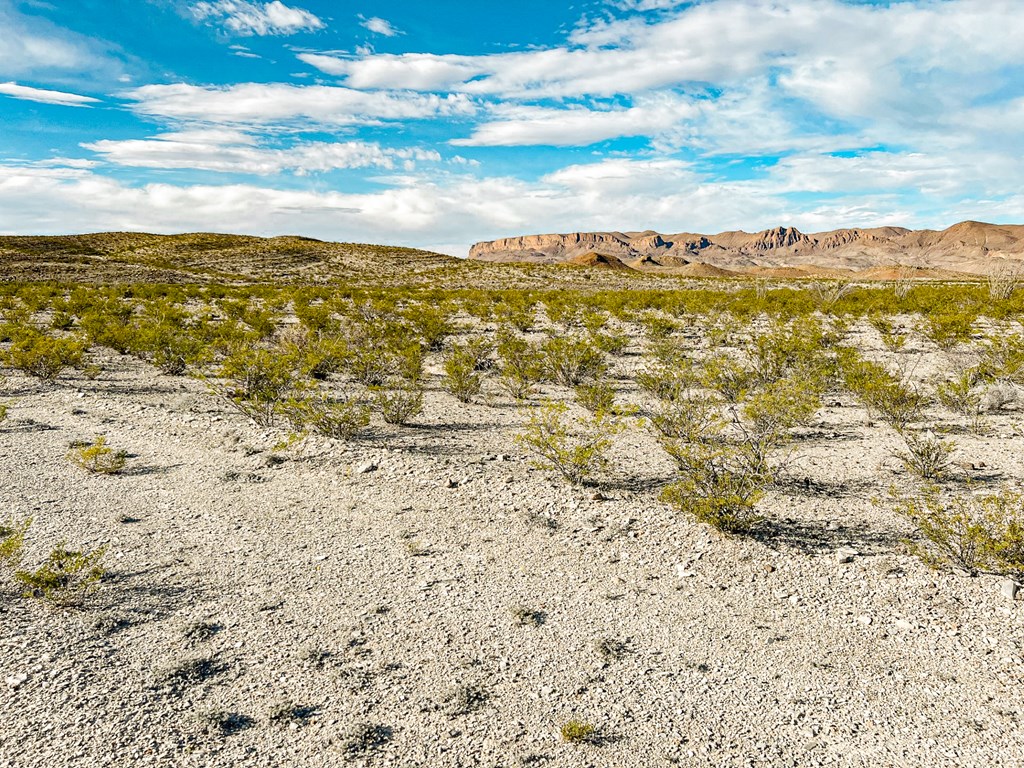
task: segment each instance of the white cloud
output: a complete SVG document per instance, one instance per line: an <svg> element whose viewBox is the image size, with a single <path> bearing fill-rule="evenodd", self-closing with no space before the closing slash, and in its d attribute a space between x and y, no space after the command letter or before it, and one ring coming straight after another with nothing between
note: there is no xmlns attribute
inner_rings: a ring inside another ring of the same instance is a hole
<svg viewBox="0 0 1024 768"><path fill-rule="evenodd" d="M341 169L372 168L393 169L397 167L407 170L414 168L417 161L440 162L441 157L436 151L417 148L388 148L376 143L359 141L337 142L302 142L283 149L259 147L252 136L217 130L164 133L149 139L135 140L106 140L82 144L83 148L97 153L106 161L124 166L159 169L188 169L240 174L271 175L287 171L300 175Z"/></svg>
<svg viewBox="0 0 1024 768"><path fill-rule="evenodd" d="M391 24L388 20L378 17L373 17L369 18L365 18L361 21L360 25L372 33L387 37L393 37L399 35L400 31Z"/></svg>
<svg viewBox="0 0 1024 768"><path fill-rule="evenodd" d="M244 0L212 0L208 2L197 2L191 8L192 13L198 20L211 20L217 22L230 32L244 36L290 35L300 32L316 31L327 26L320 18L307 10L288 6L278 0L265 3L251 2Z"/></svg>
<svg viewBox="0 0 1024 768"><path fill-rule="evenodd" d="M562 146L585 146L609 139L636 136L658 136L671 131L679 122L695 116L699 110L687 99L666 93L640 98L636 106L629 108L593 109L578 106L566 109L546 108L530 106L503 105L493 108L492 113L497 119L479 125L470 138L452 140L452 145L469 146L512 146L535 145Z"/></svg>
<svg viewBox="0 0 1024 768"><path fill-rule="evenodd" d="M343 87L245 83L225 87L197 86L179 83L166 85L147 85L122 94L132 102L130 109L145 116L185 122L274 126L305 126L309 125L340 126L371 123L386 120L411 120L435 117L470 116L475 110L473 103L464 95L442 95L401 92L365 92Z"/></svg>
<svg viewBox="0 0 1024 768"><path fill-rule="evenodd" d="M75 94L52 90L42 89L20 85L14 82L0 83L0 93L17 99L49 104L78 107L84 107L94 103L99 103L99 99Z"/></svg>

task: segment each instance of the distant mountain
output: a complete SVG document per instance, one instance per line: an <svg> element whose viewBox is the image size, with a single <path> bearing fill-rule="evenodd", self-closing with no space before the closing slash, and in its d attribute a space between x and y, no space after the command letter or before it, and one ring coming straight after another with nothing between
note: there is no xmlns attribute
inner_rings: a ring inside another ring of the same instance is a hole
<svg viewBox="0 0 1024 768"><path fill-rule="evenodd" d="M935 276L947 273L979 275L1024 266L1024 225L998 225L967 221L941 231L904 229L900 227L852 228L806 235L793 227L779 227L755 233L732 231L709 235L691 233L663 234L655 232L596 232L523 236L478 243L470 249L469 259L494 262L521 262L551 264L589 264L606 267L614 260L634 270L675 274L729 273L789 276L812 274L884 273L909 267L918 276Z"/></svg>

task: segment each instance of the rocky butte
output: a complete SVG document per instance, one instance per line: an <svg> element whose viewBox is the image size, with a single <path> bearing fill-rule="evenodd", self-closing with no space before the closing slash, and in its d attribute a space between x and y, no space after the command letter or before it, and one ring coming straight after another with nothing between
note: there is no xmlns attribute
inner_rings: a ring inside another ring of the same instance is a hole
<svg viewBox="0 0 1024 768"><path fill-rule="evenodd" d="M911 270L921 276L983 275L1024 268L1024 225L1001 225L966 221L943 230L912 230L900 227L850 228L806 235L795 228L782 226L755 233L731 231L710 235L690 233L663 234L651 231L635 232L583 232L513 237L475 244L470 250L469 259L496 262L563 264L701 276L739 274L773 276L790 276L830 274L885 278Z"/></svg>

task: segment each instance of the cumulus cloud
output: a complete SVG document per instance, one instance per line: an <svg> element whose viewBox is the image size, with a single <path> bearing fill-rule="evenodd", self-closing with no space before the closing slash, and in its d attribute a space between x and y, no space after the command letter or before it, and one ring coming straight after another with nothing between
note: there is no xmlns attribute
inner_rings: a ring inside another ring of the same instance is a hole
<svg viewBox="0 0 1024 768"><path fill-rule="evenodd" d="M417 161L440 162L440 154L434 150L382 147L379 143L358 141L334 142L300 142L287 148L270 148L257 146L257 141L249 135L217 130L195 130L169 133L142 140L105 140L82 144L83 148L95 152L105 160L118 165L157 169L188 169L238 174L269 175L290 172L300 175L344 169L372 168L413 170Z"/></svg>
<svg viewBox="0 0 1024 768"><path fill-rule="evenodd" d="M98 99L71 93L37 88L20 85L14 82L0 83L0 93L17 99L64 106L85 107L95 103L99 103Z"/></svg>
<svg viewBox="0 0 1024 768"><path fill-rule="evenodd" d="M402 92L366 92L344 87L320 86L299 86L277 83L245 83L222 87L178 84L148 85L125 92L123 96L130 101L129 108L139 114L151 117L184 122L273 126L345 126L392 120L412 120L436 117L452 117L472 115L476 108L468 97L461 95L443 95Z"/></svg>
<svg viewBox="0 0 1024 768"><path fill-rule="evenodd" d="M227 31L242 36L256 36L286 35L323 29L326 25L319 17L304 9L288 6L279 0L263 3L240 0L213 0L206 2L199 2L192 5L191 10L194 17L200 20L206 20L218 23Z"/></svg>
<svg viewBox="0 0 1024 768"><path fill-rule="evenodd" d="M360 17L362 20L360 25L369 31L375 34L387 37L393 37L399 35L400 31L396 28L387 20L380 17L374 17L366 18Z"/></svg>

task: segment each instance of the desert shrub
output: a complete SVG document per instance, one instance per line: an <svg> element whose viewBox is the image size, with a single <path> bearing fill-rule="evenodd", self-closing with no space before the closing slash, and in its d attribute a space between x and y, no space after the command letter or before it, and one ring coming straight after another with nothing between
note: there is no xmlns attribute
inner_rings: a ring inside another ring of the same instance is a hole
<svg viewBox="0 0 1024 768"><path fill-rule="evenodd" d="M918 434L903 430L900 434L904 441L906 450L897 454L907 470L924 480L937 480L944 477L951 464L951 456L956 444L949 440L944 440L929 431Z"/></svg>
<svg viewBox="0 0 1024 768"><path fill-rule="evenodd" d="M76 339L64 338L56 338L37 332L22 332L14 341L7 354L8 363L14 368L22 371L27 374L45 381L54 381L67 367L76 367L81 365L86 347L84 343Z"/></svg>
<svg viewBox="0 0 1024 768"><path fill-rule="evenodd" d="M846 281L833 280L813 283L809 286L810 293L818 309L823 312L830 312L840 300L853 291L855 285Z"/></svg>
<svg viewBox="0 0 1024 768"><path fill-rule="evenodd" d="M577 403L592 413L612 413L615 406L615 389L609 382L604 380L585 383L578 385L574 388L574 398Z"/></svg>
<svg viewBox="0 0 1024 768"><path fill-rule="evenodd" d="M209 359L208 347L205 341L193 333L189 327L177 323L161 322L141 327L138 333L136 348L147 355L154 366L167 375L184 375L189 365L201 365Z"/></svg>
<svg viewBox="0 0 1024 768"><path fill-rule="evenodd" d="M370 407L358 397L333 400L321 395L317 394L304 397L293 397L281 404L280 410L295 430L302 432L311 431L321 436L344 440L351 439L370 423Z"/></svg>
<svg viewBox="0 0 1024 768"><path fill-rule="evenodd" d="M478 358L475 350L467 344L457 344L451 348L445 356L443 362L444 375L442 381L444 388L462 402L469 403L482 391L483 377L477 370Z"/></svg>
<svg viewBox="0 0 1024 768"><path fill-rule="evenodd" d="M0 423L2 423L7 419L9 410L9 405L6 403L0 403Z"/></svg>
<svg viewBox="0 0 1024 768"><path fill-rule="evenodd" d="M619 331L603 331L590 333L590 340L598 349L605 353L615 355L621 355L626 349L630 342L630 338L626 333Z"/></svg>
<svg viewBox="0 0 1024 768"><path fill-rule="evenodd" d="M499 360L498 383L513 399L520 400L528 398L533 392L537 384L542 380L544 373L542 354L537 346L520 337L508 332L499 332L497 350Z"/></svg>
<svg viewBox="0 0 1024 768"><path fill-rule="evenodd" d="M271 426L275 423L283 402L304 387L295 370L295 358L272 350L237 347L223 360L218 372L221 384L211 384L211 388L227 403L260 426Z"/></svg>
<svg viewBox="0 0 1024 768"><path fill-rule="evenodd" d="M82 331L90 343L110 348L122 354L127 354L136 348L138 327L132 321L136 310L134 306L113 298L103 301L81 315L79 324Z"/></svg>
<svg viewBox="0 0 1024 768"><path fill-rule="evenodd" d="M71 330L75 324L75 318L73 314L65 310L56 310L51 317L50 326L53 330L66 331Z"/></svg>
<svg viewBox="0 0 1024 768"><path fill-rule="evenodd" d="M931 313L924 315L918 325L918 331L944 351L949 351L959 344L969 342L973 333L974 324L977 318L976 314L962 310L960 311L948 311Z"/></svg>
<svg viewBox="0 0 1024 768"><path fill-rule="evenodd" d="M574 387L588 380L595 380L606 374L608 369L603 353L591 342L583 338L567 336L549 337L541 346L546 374L555 383L568 387Z"/></svg>
<svg viewBox="0 0 1024 768"><path fill-rule="evenodd" d="M1005 382L1018 386L1024 385L1024 338L1017 334L1011 333L1004 329L1000 332L987 336L978 368L979 376L985 380Z"/></svg>
<svg viewBox="0 0 1024 768"><path fill-rule="evenodd" d="M835 340L815 318L799 318L787 324L777 320L763 333L753 335L746 346L750 369L756 382L762 386L783 378L812 375L823 379L830 364L824 352L835 345Z"/></svg>
<svg viewBox="0 0 1024 768"><path fill-rule="evenodd" d="M678 324L674 319L666 316L658 312L649 311L640 315L639 322L645 333L651 339L663 339L671 335L678 330Z"/></svg>
<svg viewBox="0 0 1024 768"><path fill-rule="evenodd" d="M105 552L104 548L88 551L73 551L66 548L65 544L61 543L53 549L42 565L34 571L16 571L15 578L25 587L25 596L43 600L57 606L69 606L78 604L87 595L96 589L105 572L102 562Z"/></svg>
<svg viewBox="0 0 1024 768"><path fill-rule="evenodd" d="M705 386L719 393L728 403L736 403L743 399L746 394L755 384L755 374L733 356L725 354L718 354L712 356L705 361L700 375L701 383Z"/></svg>
<svg viewBox="0 0 1024 768"><path fill-rule="evenodd" d="M937 488L929 488L922 494L898 501L897 511L906 516L916 527L923 540L911 543L912 550L928 565L935 568L952 568L974 574L980 571L1016 575L1019 579L1024 572L1024 495L1005 486L996 493L980 495L960 495L947 499L942 497Z"/></svg>
<svg viewBox="0 0 1024 768"><path fill-rule="evenodd" d="M903 431L909 424L921 419L928 400L926 396L908 383L892 375L882 365L863 359L856 350L846 349L840 358L842 378L847 389L859 398L871 414L879 416L898 431Z"/></svg>
<svg viewBox="0 0 1024 768"><path fill-rule="evenodd" d="M21 563L26 534L32 523L32 518L20 522L8 521L0 523L0 566L12 571Z"/></svg>
<svg viewBox="0 0 1024 768"><path fill-rule="evenodd" d="M452 319L452 312L450 308L445 306L434 307L418 304L408 315L413 329L419 336L428 349L432 351L439 351L443 348L445 340L459 329Z"/></svg>
<svg viewBox="0 0 1024 768"><path fill-rule="evenodd" d="M415 384L406 384L408 385L386 388L379 388L374 391L374 401L380 411L385 422L389 424L404 425L423 412L423 388Z"/></svg>
<svg viewBox="0 0 1024 768"><path fill-rule="evenodd" d="M1024 280L1024 265L1020 262L1007 262L989 272L988 281L989 296L998 301L1006 301L1010 299Z"/></svg>
<svg viewBox="0 0 1024 768"><path fill-rule="evenodd" d="M938 399L945 407L963 417L968 428L977 431L980 427L980 422L984 407L983 392L977 390L975 386L979 377L978 371L974 369L966 369L957 373L952 379L940 383L936 388L936 395Z"/></svg>
<svg viewBox="0 0 1024 768"><path fill-rule="evenodd" d="M884 347L890 352L895 354L904 350L909 335L898 330L890 318L879 313L876 313L870 316L869 321L878 333L882 341Z"/></svg>
<svg viewBox="0 0 1024 768"><path fill-rule="evenodd" d="M655 398L668 401L674 400L680 397L695 384L695 378L688 361L680 361L672 364L662 363L654 363L637 372L635 379L637 385L641 390Z"/></svg>
<svg viewBox="0 0 1024 768"><path fill-rule="evenodd" d="M127 461L127 453L121 449L117 451L107 446L105 436L100 436L90 443L74 446L68 456L69 460L92 474L117 474L123 470Z"/></svg>
<svg viewBox="0 0 1024 768"><path fill-rule="evenodd" d="M596 726L576 719L572 719L561 726L560 732L563 740L568 743L577 744L585 743L592 740L596 734Z"/></svg>
<svg viewBox="0 0 1024 768"><path fill-rule="evenodd" d="M523 431L515 437L516 442L538 458L536 466L543 469L558 471L570 484L581 485L608 466L607 452L612 443L612 437L625 427L621 422L608 414L595 414L584 420L569 420L567 407L564 403L548 402L533 414Z"/></svg>
<svg viewBox="0 0 1024 768"><path fill-rule="evenodd" d="M746 533L763 518L756 511L756 505L771 480L770 476L753 471L751 467L759 464L759 458L751 455L749 446L721 441L664 440L663 444L670 457L675 461L680 472L680 479L666 487L662 493L662 499L687 515L724 533L735 534Z"/></svg>
<svg viewBox="0 0 1024 768"><path fill-rule="evenodd" d="M651 413L650 424L663 438L693 442L704 440L710 436L719 434L724 426L717 401L706 395L694 392L684 392L673 397L661 400Z"/></svg>

